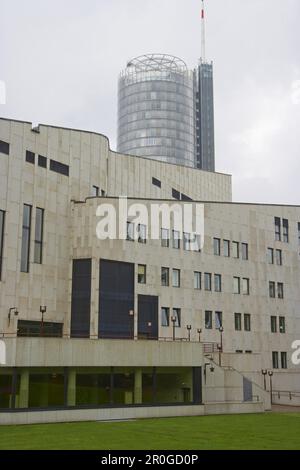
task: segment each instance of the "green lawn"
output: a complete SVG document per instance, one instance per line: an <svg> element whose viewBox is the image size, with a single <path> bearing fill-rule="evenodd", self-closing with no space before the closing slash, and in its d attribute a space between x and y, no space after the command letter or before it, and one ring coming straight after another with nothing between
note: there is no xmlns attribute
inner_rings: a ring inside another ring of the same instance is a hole
<svg viewBox="0 0 300 470"><path fill-rule="evenodd" d="M75 449L82 450L180 450L189 449L193 450L214 449L300 449L300 413L268 413L270 414L211 416L199 417L154 419L123 422L102 422L17 426L0 426L0 449L67 450Z"/></svg>

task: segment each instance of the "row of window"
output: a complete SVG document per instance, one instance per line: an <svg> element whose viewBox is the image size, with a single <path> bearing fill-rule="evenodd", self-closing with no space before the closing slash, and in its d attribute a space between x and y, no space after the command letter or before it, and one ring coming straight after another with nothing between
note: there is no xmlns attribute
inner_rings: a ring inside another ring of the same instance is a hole
<svg viewBox="0 0 300 470"><path fill-rule="evenodd" d="M284 297L284 284L280 282L277 283L277 290L276 287L276 282L272 281L270 281L269 284L269 294L270 298L276 298L276 294L279 299L283 299Z"/></svg>
<svg viewBox="0 0 300 470"><path fill-rule="evenodd" d="M24 203L23 210L22 235L21 258L21 272L29 272L30 254L31 225L32 213L32 206ZM34 255L33 259L35 264L42 264L43 250L43 242L44 220L44 209L36 208L35 226L34 247Z"/></svg>
<svg viewBox="0 0 300 470"><path fill-rule="evenodd" d="M63 175L65 176L69 176L69 166L60 162L51 159L50 162L49 168L50 170ZM35 159L36 155L32 152L27 150L25 159L27 163L35 164ZM38 155L38 166L42 167L47 169L47 158L41 155Z"/></svg>
<svg viewBox="0 0 300 470"><path fill-rule="evenodd" d="M282 370L283 369L287 369L287 352L283 352L273 351L272 354L272 361L273 369L279 369L281 365ZM279 362L279 357L280 359L280 365Z"/></svg>
<svg viewBox="0 0 300 470"><path fill-rule="evenodd" d="M269 264L275 264L281 266L282 266L283 262L282 250L280 249L274 249L269 247L267 250L267 259Z"/></svg>
<svg viewBox="0 0 300 470"><path fill-rule="evenodd" d="M214 255L219 256L223 253L223 257L232 257L236 259L249 260L249 254L248 243L242 243L235 241L231 242L225 239L223 241L223 251L222 248L222 242L220 238L213 238Z"/></svg>

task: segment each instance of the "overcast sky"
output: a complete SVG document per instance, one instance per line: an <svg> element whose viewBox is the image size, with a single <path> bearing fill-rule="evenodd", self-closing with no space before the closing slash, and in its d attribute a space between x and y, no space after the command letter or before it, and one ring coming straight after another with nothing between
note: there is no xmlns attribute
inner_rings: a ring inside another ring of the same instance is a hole
<svg viewBox="0 0 300 470"><path fill-rule="evenodd" d="M7 96L6 105L0 105L0 115L4 117L96 131L109 136L112 149L116 147L117 90L118 75L130 58L147 53L167 53L181 57L193 69L200 55L201 34L200 23L201 0L0 0L0 79L6 82ZM300 0L206 0L207 58L214 61L215 86L216 170L233 174L234 201L300 204Z"/></svg>

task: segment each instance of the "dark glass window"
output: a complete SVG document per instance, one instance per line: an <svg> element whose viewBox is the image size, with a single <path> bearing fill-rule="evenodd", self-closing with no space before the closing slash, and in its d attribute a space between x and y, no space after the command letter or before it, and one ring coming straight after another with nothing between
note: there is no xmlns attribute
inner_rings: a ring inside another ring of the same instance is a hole
<svg viewBox="0 0 300 470"><path fill-rule="evenodd" d="M161 326L166 327L168 327L170 322L170 309L165 307L162 307L161 310Z"/></svg>
<svg viewBox="0 0 300 470"><path fill-rule="evenodd" d="M147 226L143 224L139 224L138 227L138 242L144 244L146 244L147 240Z"/></svg>
<svg viewBox="0 0 300 470"><path fill-rule="evenodd" d="M285 352L281 352L281 368L283 369L287 369L287 353Z"/></svg>
<svg viewBox="0 0 300 470"><path fill-rule="evenodd" d="M8 155L9 155L10 149L10 144L6 142L0 140L0 153L2 153Z"/></svg>
<svg viewBox="0 0 300 470"><path fill-rule="evenodd" d="M276 333L277 331L277 317L275 316L271 316L271 331L272 333Z"/></svg>
<svg viewBox="0 0 300 470"><path fill-rule="evenodd" d="M280 333L286 333L285 317L280 316L279 319L279 329Z"/></svg>
<svg viewBox="0 0 300 470"><path fill-rule="evenodd" d="M278 298L283 299L284 297L284 287L283 283L278 283L277 286L278 294Z"/></svg>
<svg viewBox="0 0 300 470"><path fill-rule="evenodd" d="M47 168L47 158L41 155L39 155L38 158L38 166L42 167L43 168Z"/></svg>
<svg viewBox="0 0 300 470"><path fill-rule="evenodd" d="M244 314L244 330L247 331L251 331L251 315L249 314Z"/></svg>
<svg viewBox="0 0 300 470"><path fill-rule="evenodd" d="M199 290L201 290L201 272L194 272L194 289Z"/></svg>
<svg viewBox="0 0 300 470"><path fill-rule="evenodd" d="M298 244L300 247L300 222L298 222L297 226L298 224Z"/></svg>
<svg viewBox="0 0 300 470"><path fill-rule="evenodd" d="M141 284L146 284L146 265L143 265L139 264L138 267L138 283Z"/></svg>
<svg viewBox="0 0 300 470"><path fill-rule="evenodd" d="M172 189L172 197L177 200L180 200L181 199L181 195L180 192L173 188Z"/></svg>
<svg viewBox="0 0 300 470"><path fill-rule="evenodd" d="M249 256L248 249L248 244L246 243L242 243L242 259L244 260L248 260Z"/></svg>
<svg viewBox="0 0 300 470"><path fill-rule="evenodd" d="M234 242L236 241L232 242L232 249L233 257L237 259L239 258L239 242Z"/></svg>
<svg viewBox="0 0 300 470"><path fill-rule="evenodd" d="M281 241L281 219L279 217L275 217L274 219L275 227L275 240L277 241Z"/></svg>
<svg viewBox="0 0 300 470"><path fill-rule="evenodd" d="M2 266L3 256L4 238L4 234L5 216L5 211L0 210L0 280L2 279L1 274L2 276Z"/></svg>
<svg viewBox="0 0 300 470"><path fill-rule="evenodd" d="M273 369L278 369L279 367L279 356L278 352L274 351L272 353L272 363Z"/></svg>
<svg viewBox="0 0 300 470"><path fill-rule="evenodd" d="M30 243L31 221L31 216L32 208L30 205L24 204L23 211L23 216L22 237L21 260L21 272L29 272L29 265L30 247Z"/></svg>
<svg viewBox="0 0 300 470"><path fill-rule="evenodd" d="M36 218L35 231L34 252L34 262L37 264L42 264L43 248L43 236L44 214L44 209L38 208L36 210Z"/></svg>
<svg viewBox="0 0 300 470"><path fill-rule="evenodd" d="M161 282L162 286L169 286L169 268L165 267L162 267L161 270Z"/></svg>
<svg viewBox="0 0 300 470"><path fill-rule="evenodd" d="M214 251L214 255L219 256L221 255L221 240L219 238L215 238L213 239Z"/></svg>
<svg viewBox="0 0 300 470"><path fill-rule="evenodd" d="M271 298L275 298L276 294L275 289L275 283L274 281L270 281L269 284L269 295Z"/></svg>
<svg viewBox="0 0 300 470"><path fill-rule="evenodd" d="M215 274L214 277L214 284L215 292L221 292L222 290L222 276L219 274Z"/></svg>
<svg viewBox="0 0 300 470"><path fill-rule="evenodd" d="M69 166L61 163L54 160L50 160L50 170L51 170L57 173L67 176L69 176Z"/></svg>
<svg viewBox="0 0 300 470"><path fill-rule="evenodd" d="M98 187L94 185L92 187L92 197L98 197L100 192L99 187Z"/></svg>
<svg viewBox="0 0 300 470"><path fill-rule="evenodd" d="M158 187L161 188L161 181L156 178L153 177L152 179L152 183L153 185Z"/></svg>
<svg viewBox="0 0 300 470"><path fill-rule="evenodd" d="M289 242L289 221L287 219L283 219L283 225L282 223L283 227L283 241L287 243Z"/></svg>
<svg viewBox="0 0 300 470"><path fill-rule="evenodd" d="M215 327L216 329L220 329L223 325L223 316L222 312L220 312L216 311L215 314Z"/></svg>
<svg viewBox="0 0 300 470"><path fill-rule="evenodd" d="M268 248L267 253L267 257L269 265L270 264L274 264L274 249L272 248Z"/></svg>
<svg viewBox="0 0 300 470"><path fill-rule="evenodd" d="M34 153L30 151L26 151L26 162L33 164L35 164L35 155Z"/></svg>
<svg viewBox="0 0 300 470"><path fill-rule="evenodd" d="M182 193L181 196L181 200L184 201L192 201L192 199L188 196Z"/></svg>
<svg viewBox="0 0 300 470"><path fill-rule="evenodd" d="M233 280L233 293L236 294L240 294L241 292L241 281L239 277L234 277Z"/></svg>
<svg viewBox="0 0 300 470"><path fill-rule="evenodd" d="M211 291L212 289L212 277L211 273L204 273L204 289L207 291Z"/></svg>
<svg viewBox="0 0 300 470"><path fill-rule="evenodd" d="M61 323L48 322L36 321L18 320L18 324L17 335L20 337L36 337L40 336L47 337L63 337L63 324Z"/></svg>
<svg viewBox="0 0 300 470"><path fill-rule="evenodd" d="M127 241L133 241L135 240L134 237L135 226L134 223L130 222L127 222Z"/></svg>
<svg viewBox="0 0 300 470"><path fill-rule="evenodd" d="M212 329L212 311L205 311L205 328L208 329Z"/></svg>
<svg viewBox="0 0 300 470"><path fill-rule="evenodd" d="M181 309L177 308L173 308L173 317L175 317L175 327L180 327L181 325Z"/></svg>
<svg viewBox="0 0 300 470"><path fill-rule="evenodd" d="M242 329L242 317L241 313L235 313L234 316L235 330L237 331L241 331Z"/></svg>
<svg viewBox="0 0 300 470"><path fill-rule="evenodd" d="M282 250L280 249L276 249L275 254L276 252L276 264L280 266L283 264L282 257Z"/></svg>
<svg viewBox="0 0 300 470"><path fill-rule="evenodd" d="M230 257L230 241L228 240L224 240L224 256L226 257Z"/></svg>
<svg viewBox="0 0 300 470"><path fill-rule="evenodd" d="M73 261L72 284L71 322L71 337L79 337L88 338L90 335L90 315L91 293L91 280L92 266L91 259L78 259Z"/></svg>

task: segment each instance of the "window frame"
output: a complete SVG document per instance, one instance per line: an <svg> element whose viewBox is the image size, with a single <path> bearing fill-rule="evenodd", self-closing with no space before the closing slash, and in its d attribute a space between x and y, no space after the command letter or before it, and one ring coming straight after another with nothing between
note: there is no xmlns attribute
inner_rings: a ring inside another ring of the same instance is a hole
<svg viewBox="0 0 300 470"><path fill-rule="evenodd" d="M169 287L170 285L170 268L168 267L163 267L165 266L161 267L161 286L165 287ZM163 280L164 278L164 273L166 273L166 282L165 284Z"/></svg>
<svg viewBox="0 0 300 470"><path fill-rule="evenodd" d="M234 323L235 331L242 331L242 314L238 312L235 312L234 315Z"/></svg>
<svg viewBox="0 0 300 470"><path fill-rule="evenodd" d="M34 263L37 264L43 264L43 255L44 235L44 222L45 212L44 208L36 207L35 229L34 246ZM37 225L37 220L38 220L37 216L39 210L41 214L41 223L39 228ZM40 237L38 240L37 236L37 232L40 231ZM39 247L39 251L38 253L37 247Z"/></svg>
<svg viewBox="0 0 300 470"><path fill-rule="evenodd" d="M247 313L245 313L244 316L244 331L249 332L251 332L251 314Z"/></svg>
<svg viewBox="0 0 300 470"><path fill-rule="evenodd" d="M147 266L144 264L138 264L138 284L145 285L147 282ZM144 268L144 272L142 273L139 272L140 268ZM143 278L141 277L142 275L143 277ZM144 278L144 282L143 280Z"/></svg>
<svg viewBox="0 0 300 470"><path fill-rule="evenodd" d="M170 308L168 307L161 307L161 327L165 328L170 326ZM166 314L165 318L163 314L164 313ZM164 323L164 319L166 320Z"/></svg>
<svg viewBox="0 0 300 470"><path fill-rule="evenodd" d="M21 257L21 267L20 271L23 273L29 273L30 267L30 251L31 237L32 215L32 205L27 204L23 204L22 228L22 236ZM26 250L26 266L23 265L24 254L23 251L24 247L23 245L25 238L26 240L25 233L27 234L27 244L25 248ZM28 225L24 225L25 213L25 208L28 208L29 212L28 213L28 219L29 223Z"/></svg>
<svg viewBox="0 0 300 470"><path fill-rule="evenodd" d="M210 330L214 329L213 328L213 311L209 310L205 310L204 318L205 328L205 329ZM207 323L207 317L209 321Z"/></svg>
<svg viewBox="0 0 300 470"><path fill-rule="evenodd" d="M181 284L181 270L176 268L173 268L172 271L172 287L176 288L180 288ZM176 275L175 277L173 276ZM177 282L174 282L175 281Z"/></svg>
<svg viewBox="0 0 300 470"><path fill-rule="evenodd" d="M214 255L217 256L221 256L221 239L219 238L214 237L213 240Z"/></svg>
<svg viewBox="0 0 300 470"><path fill-rule="evenodd" d="M165 228L161 228L161 246L164 248L169 248L170 246L170 230ZM163 235L166 234L167 236L167 238Z"/></svg>

